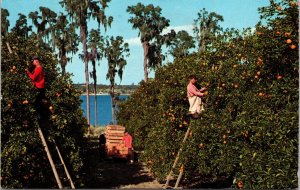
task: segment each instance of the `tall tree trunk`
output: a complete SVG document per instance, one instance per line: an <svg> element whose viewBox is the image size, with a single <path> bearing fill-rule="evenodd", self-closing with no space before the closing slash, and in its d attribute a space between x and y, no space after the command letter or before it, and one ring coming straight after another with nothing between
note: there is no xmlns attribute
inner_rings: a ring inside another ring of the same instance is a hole
<svg viewBox="0 0 300 190"><path fill-rule="evenodd" d="M143 43L144 55L144 81L147 82L148 78L148 72L147 65L148 65L147 63L148 59L148 55L149 45L148 41L144 41Z"/></svg>
<svg viewBox="0 0 300 190"><path fill-rule="evenodd" d="M64 76L66 72L65 68L67 63L67 59L66 55L63 55L61 58L61 62L62 76Z"/></svg>
<svg viewBox="0 0 300 190"><path fill-rule="evenodd" d="M88 64L88 60L87 43L87 26L85 22L82 26L81 24L81 38L83 46L84 57L85 69L86 87L86 95L87 105L86 103L87 119L88 129L90 132L90 105L89 88L89 79Z"/></svg>
<svg viewBox="0 0 300 190"><path fill-rule="evenodd" d="M115 111L115 103L114 98L115 100L114 88L114 84L112 84L111 89L111 95L112 109L112 122L114 126L115 124L115 113L114 115Z"/></svg>
<svg viewBox="0 0 300 190"><path fill-rule="evenodd" d="M97 117L98 113L97 112L97 92L95 86L94 89L94 107L95 105L94 111L95 115L94 113L95 121L95 125L96 127L98 122Z"/></svg>
<svg viewBox="0 0 300 190"><path fill-rule="evenodd" d="M96 68L96 64L94 59L92 62L93 67L93 71L94 87L94 112L95 122L95 126L96 126L98 122L97 119L97 81Z"/></svg>

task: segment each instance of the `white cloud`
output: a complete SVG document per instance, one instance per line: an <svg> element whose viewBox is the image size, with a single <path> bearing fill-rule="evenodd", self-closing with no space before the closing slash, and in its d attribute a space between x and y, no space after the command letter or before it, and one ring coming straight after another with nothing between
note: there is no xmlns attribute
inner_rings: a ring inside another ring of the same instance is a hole
<svg viewBox="0 0 300 190"><path fill-rule="evenodd" d="M180 26L170 26L167 28L163 30L162 34L166 34L170 32L172 29L176 31L174 32L178 32L182 30L188 31L187 32L191 35L193 32L193 25L182 25Z"/></svg>
<svg viewBox="0 0 300 190"><path fill-rule="evenodd" d="M172 29L176 31L174 32L178 32L182 30L188 31L187 32L191 35L193 35L193 25L183 25L179 26L170 26L162 31L162 34L166 34L170 32ZM138 37L133 38L125 39L124 41L129 44L129 47L136 46L140 46L142 45L140 41L140 38Z"/></svg>
<svg viewBox="0 0 300 190"><path fill-rule="evenodd" d="M132 46L140 46L141 44L140 38L138 37L134 38L131 38L123 40L130 45L129 46L129 47Z"/></svg>

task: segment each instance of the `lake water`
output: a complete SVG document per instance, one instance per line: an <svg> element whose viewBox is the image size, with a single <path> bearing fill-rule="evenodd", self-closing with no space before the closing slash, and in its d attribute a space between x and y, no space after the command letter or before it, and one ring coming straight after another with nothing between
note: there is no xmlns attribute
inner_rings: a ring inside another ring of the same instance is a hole
<svg viewBox="0 0 300 190"><path fill-rule="evenodd" d="M111 96L109 95L96 95L97 101L97 125L99 126L103 126L108 125L111 121L112 123L112 109ZM94 95L90 95L90 123L91 125L95 125L95 119L94 108L95 110L94 100L95 96ZM81 109L84 111L84 115L86 118L86 97L87 96L83 95L79 97L82 101L81 105ZM120 95L119 97L121 100L125 100L128 96L129 95Z"/></svg>

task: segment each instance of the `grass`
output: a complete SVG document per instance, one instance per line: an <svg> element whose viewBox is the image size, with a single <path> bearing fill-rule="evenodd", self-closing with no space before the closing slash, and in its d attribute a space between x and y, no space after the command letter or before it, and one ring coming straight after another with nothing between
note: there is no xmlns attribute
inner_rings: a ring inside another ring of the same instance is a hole
<svg viewBox="0 0 300 190"><path fill-rule="evenodd" d="M85 136L98 137L103 133L105 132L106 126L97 126L93 127L95 126L90 126L90 130L89 134L87 129L86 132L84 135Z"/></svg>

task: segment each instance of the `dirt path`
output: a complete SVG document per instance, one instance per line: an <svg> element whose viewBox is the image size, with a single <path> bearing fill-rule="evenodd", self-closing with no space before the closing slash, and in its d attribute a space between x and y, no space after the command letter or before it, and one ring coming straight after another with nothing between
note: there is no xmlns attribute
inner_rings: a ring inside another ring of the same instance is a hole
<svg viewBox="0 0 300 190"><path fill-rule="evenodd" d="M89 149L86 153L87 157L88 155L87 162L88 160L86 171L82 176L85 180L84 188L94 188L99 189L103 188L107 189L114 188L133 188L137 189L144 188L157 188L161 189L164 185L157 182L147 167L141 162L136 161L136 162L131 164L127 163L125 159L109 159L101 160L100 157L98 138L90 138L88 144Z"/></svg>
<svg viewBox="0 0 300 190"><path fill-rule="evenodd" d="M136 161L136 162L132 164L128 164L125 159L109 159L101 160L100 158L98 137L93 137L93 138L89 138L88 143L89 148L87 153L88 157L88 167L85 174L83 176L86 180L84 188L94 188L99 189L103 188L107 189L114 188L133 188L137 189L144 188L157 188L162 189L164 184L160 184L153 176L147 167L141 162Z"/></svg>
<svg viewBox="0 0 300 190"><path fill-rule="evenodd" d="M96 166L97 167L91 168L90 172L94 174L88 185L89 188L147 188L157 188L161 189L163 186L163 184L159 184L159 182L152 176L150 171L146 167L143 163L138 163L128 164L123 160L119 160L110 159L103 161L99 161Z"/></svg>

